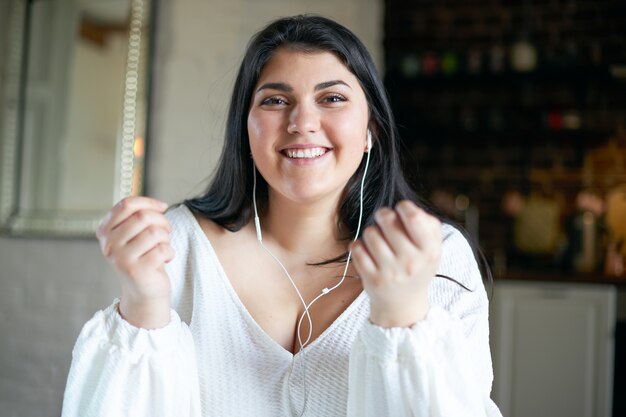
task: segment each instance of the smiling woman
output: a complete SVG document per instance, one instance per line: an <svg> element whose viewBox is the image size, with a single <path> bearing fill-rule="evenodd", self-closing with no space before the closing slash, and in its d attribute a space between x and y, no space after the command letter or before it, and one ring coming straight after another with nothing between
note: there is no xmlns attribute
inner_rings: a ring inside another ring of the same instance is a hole
<svg viewBox="0 0 626 417"><path fill-rule="evenodd" d="M80 235L92 236L98 221L114 201L122 197L142 193L143 159L147 123L147 64L149 41L150 0L86 0L74 1L14 0L10 9L9 50L4 60L4 109L0 142L2 148L0 200L0 231L11 234Z"/></svg>
<svg viewBox="0 0 626 417"><path fill-rule="evenodd" d="M205 193L168 210L166 204L145 196L123 199L110 210L97 232L104 256L115 266L121 281L121 298L86 324L76 344L64 400L63 417L123 415L204 417L215 416L408 416L445 416L500 417L499 411L490 398L492 374L488 340L488 300L472 250L460 231L440 221L408 186L400 167L397 134L385 92L368 51L348 29L324 17L303 15L275 20L253 37L242 61L232 93L224 146L217 171Z"/></svg>
<svg viewBox="0 0 626 417"><path fill-rule="evenodd" d="M314 202L330 201L332 205L336 205L345 184L360 165L366 146L369 112L366 98L357 78L333 54L326 52L304 53L296 49L285 48L277 51L270 62L264 67L256 86L247 121L251 152L257 168L268 185L272 197L280 196L307 204L311 210L317 210ZM328 193L334 196L328 201Z"/></svg>

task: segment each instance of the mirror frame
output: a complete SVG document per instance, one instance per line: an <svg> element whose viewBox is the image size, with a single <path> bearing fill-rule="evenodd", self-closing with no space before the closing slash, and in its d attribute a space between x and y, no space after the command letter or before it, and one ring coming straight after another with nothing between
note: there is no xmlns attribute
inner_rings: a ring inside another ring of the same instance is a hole
<svg viewBox="0 0 626 417"><path fill-rule="evenodd" d="M8 23L11 43L7 47L3 105L3 129L0 133L0 169L0 234L10 236L93 237L101 219L108 210L83 212L66 210L55 210L52 215L43 215L21 210L19 204L20 199L21 137L23 122L26 56L25 47L29 0L14 0ZM147 150L150 134L151 94L152 66L157 0L130 0L130 18L123 101L120 105L122 134L116 157L118 169L117 176L118 190L110 190L114 201L136 194L144 194L146 170L144 155L139 188L133 194L136 160L134 150L136 127L141 126ZM135 116L138 103L143 104L145 117L140 120Z"/></svg>

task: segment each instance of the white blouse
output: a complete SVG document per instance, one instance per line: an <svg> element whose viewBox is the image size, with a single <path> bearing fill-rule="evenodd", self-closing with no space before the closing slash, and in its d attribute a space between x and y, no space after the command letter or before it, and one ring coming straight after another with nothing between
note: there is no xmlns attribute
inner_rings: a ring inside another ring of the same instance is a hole
<svg viewBox="0 0 626 417"><path fill-rule="evenodd" d="M208 239L189 210L181 205L166 213L172 225L172 243L177 257L166 266L172 285L171 322L165 328L150 330L137 328L120 318L117 299L109 308L97 313L83 328L75 346L63 404L63 417L120 416L180 417L239 416L271 417L282 416L452 416L457 417L502 416L490 397L493 374L488 339L488 300L472 251L464 237L453 227L444 224L442 260L438 272L454 278L473 291L467 291L457 284L441 278L435 278L429 290L431 306L426 319L409 328L382 328L369 323L369 302L365 292L361 293L333 324L301 352L293 355L265 333L248 312L231 285Z"/></svg>

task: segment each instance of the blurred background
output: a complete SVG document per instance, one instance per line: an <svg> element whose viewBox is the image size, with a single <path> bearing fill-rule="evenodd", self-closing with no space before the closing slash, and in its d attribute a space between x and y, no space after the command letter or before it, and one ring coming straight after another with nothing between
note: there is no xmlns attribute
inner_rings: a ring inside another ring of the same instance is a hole
<svg viewBox="0 0 626 417"><path fill-rule="evenodd" d="M475 1L325 0L190 0L183 2L148 0L1 0L0 9L0 231L0 415L10 417L59 416L73 344L84 322L118 295L117 277L100 253L93 231L103 213L121 197L143 192L172 204L202 192L219 156L230 90L248 38L274 17L307 12L330 16L353 30L369 48L384 78L402 136L405 167L415 187L439 209L464 227L479 244L492 268L491 341L495 375L493 396L506 416L626 416L625 324L626 310L624 258L626 254L626 6L622 0L479 0Z"/></svg>

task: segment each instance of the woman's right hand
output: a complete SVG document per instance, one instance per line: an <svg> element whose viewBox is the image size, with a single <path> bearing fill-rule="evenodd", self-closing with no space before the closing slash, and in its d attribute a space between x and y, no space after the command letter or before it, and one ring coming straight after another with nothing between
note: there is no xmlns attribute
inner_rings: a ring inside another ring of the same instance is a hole
<svg viewBox="0 0 626 417"><path fill-rule="evenodd" d="M146 197L130 197L122 200L113 207L102 220L96 232L103 254L114 266L120 275L122 291L120 306L120 313L125 320L138 327L149 328L158 328L167 325L170 319L170 305L169 301L170 287L169 278L163 266L174 258L174 252L170 244L171 227L164 214L168 204Z"/></svg>

